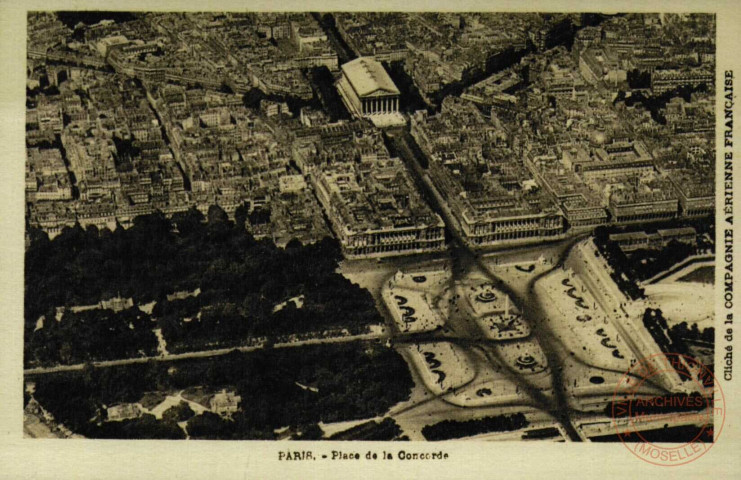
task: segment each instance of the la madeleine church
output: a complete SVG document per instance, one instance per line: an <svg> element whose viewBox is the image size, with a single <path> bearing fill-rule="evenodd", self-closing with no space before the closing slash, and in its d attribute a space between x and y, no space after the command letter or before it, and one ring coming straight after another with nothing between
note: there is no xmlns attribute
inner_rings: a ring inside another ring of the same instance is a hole
<svg viewBox="0 0 741 480"><path fill-rule="evenodd" d="M360 57L341 66L342 73L337 85L340 95L349 111L356 117L370 117L387 114L396 114L399 109L399 100L400 92L380 62L370 57Z"/></svg>

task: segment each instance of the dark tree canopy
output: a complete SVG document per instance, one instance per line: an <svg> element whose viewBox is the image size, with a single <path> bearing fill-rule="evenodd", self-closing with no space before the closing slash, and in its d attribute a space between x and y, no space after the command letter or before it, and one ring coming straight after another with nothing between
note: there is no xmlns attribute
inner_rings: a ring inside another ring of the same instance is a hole
<svg viewBox="0 0 741 480"><path fill-rule="evenodd" d="M274 430L288 426L301 439L317 439L323 434L316 424L375 417L409 397L413 383L407 364L395 350L384 346L364 343L346 343L263 350L247 353L232 352L226 355L201 359L129 365L43 375L34 378L36 389L34 396L55 418L73 431L92 438L183 438L184 434L177 422L187 421L187 433L192 438L215 439L275 439ZM210 392L228 389L240 397L239 410L228 419L211 412L196 415L188 404L179 404L165 411L161 421L146 413L135 420L105 421L105 406L137 402L150 392L174 392L198 386ZM392 422L383 422L364 433L370 439L398 435L398 427Z"/></svg>
<svg viewBox="0 0 741 480"><path fill-rule="evenodd" d="M26 251L25 308L26 361L27 365L71 363L156 354L157 342L152 329L160 328L171 353L246 344L251 338L268 336L278 338L294 334L331 332L345 329L353 333L365 332L370 324L383 323L369 292L355 285L336 272L341 253L338 243L329 237L309 246L292 240L286 249L277 248L270 240L256 241L243 227L229 220L223 209L211 206L206 216L194 208L168 218L161 213L137 217L129 229L67 228L52 241L40 230L28 229L30 244ZM92 306L115 297L133 300L134 307L121 312L95 310L75 313L68 307L60 323L54 320L57 307ZM151 315L137 308L152 301L157 302ZM290 299L301 296L304 302L299 309ZM43 328L37 330L37 321L44 316Z"/></svg>

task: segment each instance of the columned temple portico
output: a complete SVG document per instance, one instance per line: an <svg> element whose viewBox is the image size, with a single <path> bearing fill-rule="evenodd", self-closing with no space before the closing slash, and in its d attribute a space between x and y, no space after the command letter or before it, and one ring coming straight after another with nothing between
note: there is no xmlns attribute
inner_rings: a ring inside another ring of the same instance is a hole
<svg viewBox="0 0 741 480"><path fill-rule="evenodd" d="M337 85L341 98L352 114L357 117L367 117L386 114L393 114L399 111L399 91L381 64L373 58L361 57L342 65L342 75Z"/></svg>
<svg viewBox="0 0 741 480"><path fill-rule="evenodd" d="M365 115L370 115L378 113L389 113L398 111L398 97L386 96L378 98L361 98L362 106L362 113Z"/></svg>

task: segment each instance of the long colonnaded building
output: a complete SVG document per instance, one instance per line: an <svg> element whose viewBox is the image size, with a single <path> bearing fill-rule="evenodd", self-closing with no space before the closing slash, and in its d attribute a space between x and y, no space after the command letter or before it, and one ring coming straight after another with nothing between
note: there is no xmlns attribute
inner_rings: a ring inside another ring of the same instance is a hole
<svg viewBox="0 0 741 480"><path fill-rule="evenodd" d="M472 248L479 248L532 243L562 238L565 230L563 214L544 192L524 189L518 192L509 192L501 187L493 188L480 192L467 192L445 166L433 163L430 168L430 177L436 190L448 205L452 214L458 221L457 227L463 239Z"/></svg>
<svg viewBox="0 0 741 480"><path fill-rule="evenodd" d="M312 176L318 199L323 206L340 241L344 255L348 258L370 258L442 251L445 247L444 224L441 218L430 209L414 189L412 181L399 159L391 158L362 162L358 164L337 164Z"/></svg>

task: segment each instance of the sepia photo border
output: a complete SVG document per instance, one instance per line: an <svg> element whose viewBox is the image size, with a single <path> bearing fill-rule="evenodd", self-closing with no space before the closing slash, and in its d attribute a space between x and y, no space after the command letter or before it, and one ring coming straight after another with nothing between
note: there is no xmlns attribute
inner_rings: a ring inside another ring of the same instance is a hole
<svg viewBox="0 0 741 480"><path fill-rule="evenodd" d="M189 0L155 2L136 0L120 3L86 0L13 2L0 0L0 146L0 355L0 479L160 479L265 479L394 478L413 479L448 478L456 479L519 478L637 478L648 477L702 479L738 478L741 473L741 367L739 354L741 331L737 325L733 340L725 340L722 322L730 312L723 300L724 261L721 251L723 231L730 227L723 212L725 184L723 154L733 149L724 147L723 77L731 69L737 85L741 89L741 10L734 1L656 1L652 2L590 1L489 2L468 0L457 2L411 0L407 2L377 1L250 1L246 2ZM483 442L477 441L431 442L304 442L254 441L65 440L24 438L22 422L23 346L23 273L25 212L23 206L25 86L26 12L30 10L231 11L406 11L641 12L694 12L717 13L716 98L716 241L718 248L715 277L716 315L716 376L725 395L725 424L722 437L708 454L692 463L674 467L658 467L637 459L620 443ZM291 450L326 454L335 450L360 454L360 460L309 460L289 461L279 458L279 452ZM723 380L722 369L727 345L736 353L735 377L730 381ZM447 459L399 460L398 451L447 454ZM739 168L735 169L734 191L738 191ZM394 460L384 460L383 452L394 453ZM738 212L738 200L732 197L733 212ZM378 459L366 459L367 451L377 454ZM740 298L736 300L733 308L738 315ZM734 149L734 156L741 155L741 149ZM734 124L735 138L741 142Z"/></svg>

